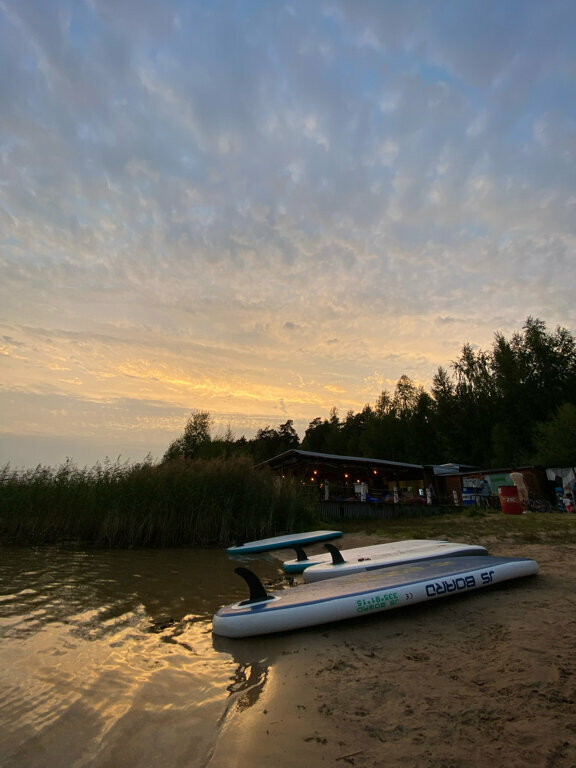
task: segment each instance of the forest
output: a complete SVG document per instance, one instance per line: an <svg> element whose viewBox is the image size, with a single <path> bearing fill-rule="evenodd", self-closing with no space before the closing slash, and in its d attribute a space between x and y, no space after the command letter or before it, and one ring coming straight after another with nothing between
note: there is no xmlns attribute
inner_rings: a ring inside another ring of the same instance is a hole
<svg viewBox="0 0 576 768"><path fill-rule="evenodd" d="M208 411L193 411L186 424L183 434L171 443L164 455L163 463L179 458L215 459L246 456L257 463L294 448L316 452L376 458L412 463L437 464L452 462L486 468L517 465L574 466L576 462L576 340L570 331L560 326L550 332L542 319L528 317L521 330L508 338L496 331L491 349L482 350L467 342L448 369L438 367L429 392L406 375L400 377L393 392L383 390L374 405L366 404L360 412L349 411L343 418L334 406L328 416L313 418L301 439L290 420L276 427L260 428L253 439L235 438L229 428L224 435L212 436L212 417Z"/></svg>

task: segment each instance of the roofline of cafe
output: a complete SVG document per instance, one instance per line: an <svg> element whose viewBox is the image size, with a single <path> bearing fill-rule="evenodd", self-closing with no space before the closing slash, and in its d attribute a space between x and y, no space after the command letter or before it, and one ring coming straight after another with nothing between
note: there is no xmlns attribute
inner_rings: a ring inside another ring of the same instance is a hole
<svg viewBox="0 0 576 768"><path fill-rule="evenodd" d="M396 480L400 479L399 475L410 475L414 477L419 475L425 485L435 480L434 466L386 460L367 457L348 456L308 451L297 449L290 449L257 465L258 468L267 467L273 470L288 470L303 464L316 464L319 471L322 466L335 470L348 468L353 470L361 467L364 471L379 470Z"/></svg>

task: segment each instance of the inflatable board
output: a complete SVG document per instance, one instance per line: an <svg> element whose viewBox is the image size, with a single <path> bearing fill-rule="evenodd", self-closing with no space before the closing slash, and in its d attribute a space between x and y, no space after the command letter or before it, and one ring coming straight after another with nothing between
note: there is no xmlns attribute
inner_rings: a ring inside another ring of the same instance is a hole
<svg viewBox="0 0 576 768"><path fill-rule="evenodd" d="M389 551L383 550L384 544L379 550L376 546L368 548L371 552L364 552L360 550L345 550L341 552L333 545L326 543L326 547L330 552L332 559L330 563L320 563L309 567L303 573L304 582L310 582L337 577L353 573L374 570L426 559L432 559L442 557L453 557L469 555L487 555L488 551L483 546L437 541L430 541L428 546L421 546L411 547L409 542L405 542L406 547L394 547Z"/></svg>
<svg viewBox="0 0 576 768"><path fill-rule="evenodd" d="M246 580L250 590L250 598L221 608L213 615L213 633L227 637L244 637L297 629L356 617L464 593L504 581L538 573L538 564L530 559L486 556L463 557L428 560L305 584L280 591L268 593L253 572L243 567L235 568L236 573Z"/></svg>
<svg viewBox="0 0 576 768"><path fill-rule="evenodd" d="M276 549L291 548L329 540L343 536L341 531L320 530L322 531L317 531L279 536L248 542L227 548L226 553L232 555L239 555L250 554L268 551Z"/></svg>

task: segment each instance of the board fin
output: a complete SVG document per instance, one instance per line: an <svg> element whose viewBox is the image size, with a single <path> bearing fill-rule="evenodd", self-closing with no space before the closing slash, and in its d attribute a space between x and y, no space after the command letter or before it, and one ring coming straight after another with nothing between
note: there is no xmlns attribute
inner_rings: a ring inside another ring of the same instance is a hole
<svg viewBox="0 0 576 768"><path fill-rule="evenodd" d="M248 585L250 591L250 595L249 599L241 602L240 605L246 605L273 599L273 597L267 593L260 579L249 569L242 567L235 568L235 573L242 577Z"/></svg>
<svg viewBox="0 0 576 768"><path fill-rule="evenodd" d="M297 544L293 544L292 547L295 551L297 555L297 561L300 562L308 560L308 557L303 547L303 546Z"/></svg>
<svg viewBox="0 0 576 768"><path fill-rule="evenodd" d="M345 562L339 549L333 545L329 543L325 543L325 547L330 553L332 557L332 565L341 564Z"/></svg>

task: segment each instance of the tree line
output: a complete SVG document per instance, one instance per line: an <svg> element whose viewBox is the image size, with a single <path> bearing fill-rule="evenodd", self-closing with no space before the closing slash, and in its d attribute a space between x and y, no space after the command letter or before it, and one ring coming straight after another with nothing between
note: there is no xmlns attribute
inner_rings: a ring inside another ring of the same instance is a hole
<svg viewBox="0 0 576 768"><path fill-rule="evenodd" d="M171 443L163 458L164 463L176 458L214 458L248 456L255 462L260 462L293 448L317 452L375 458L419 464L439 464L453 462L489 468L517 465L576 466L576 339L566 328L559 326L550 332L542 319L528 317L521 332L516 332L508 339L498 331L490 350L475 349L470 343L463 344L459 357L448 368L438 367L429 391L415 384L409 376L401 375L393 392L383 390L374 405L366 404L360 412L348 411L343 418L334 407L328 417L312 419L301 440L290 419L276 428L269 426L260 429L252 439L235 438L230 429L220 436L212 436L213 421L208 411L194 411L188 420L182 435Z"/></svg>

